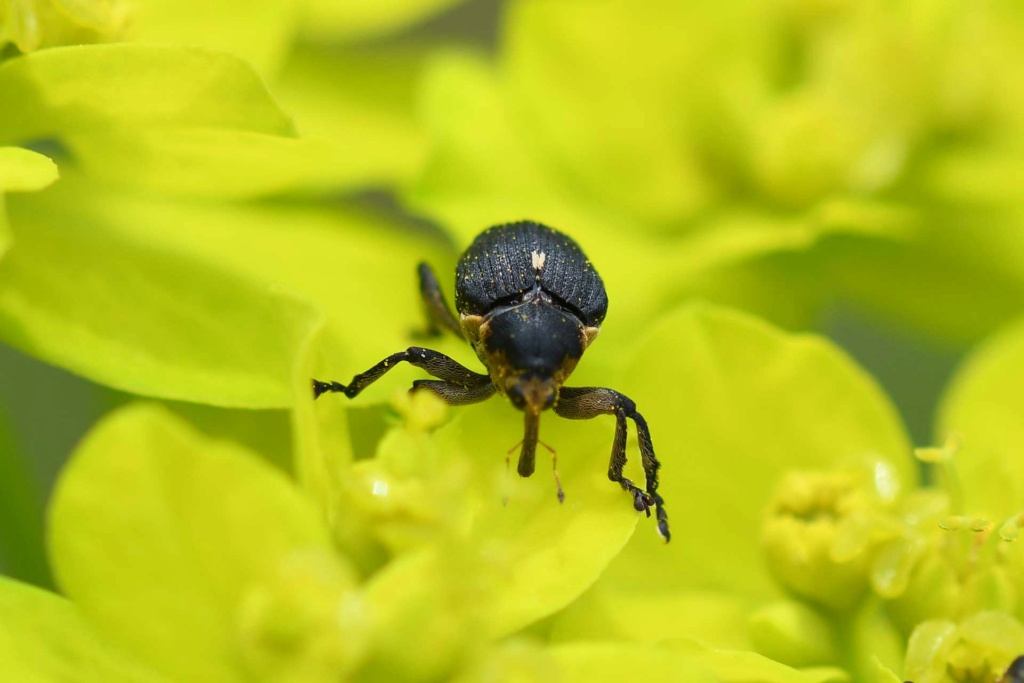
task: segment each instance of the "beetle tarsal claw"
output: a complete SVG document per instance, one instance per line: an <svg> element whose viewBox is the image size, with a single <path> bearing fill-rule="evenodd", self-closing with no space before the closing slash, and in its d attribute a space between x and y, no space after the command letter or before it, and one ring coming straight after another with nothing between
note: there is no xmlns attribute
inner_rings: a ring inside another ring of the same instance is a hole
<svg viewBox="0 0 1024 683"><path fill-rule="evenodd" d="M313 394L314 400L318 398L324 393L331 392L347 393L347 387L335 381L329 382L325 382L314 379L312 381Z"/></svg>

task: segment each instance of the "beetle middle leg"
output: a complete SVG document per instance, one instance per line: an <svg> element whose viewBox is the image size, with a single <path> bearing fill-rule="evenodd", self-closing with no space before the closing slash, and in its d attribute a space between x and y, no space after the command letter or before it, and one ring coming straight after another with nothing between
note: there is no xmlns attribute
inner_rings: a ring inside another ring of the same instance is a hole
<svg viewBox="0 0 1024 683"><path fill-rule="evenodd" d="M427 390L436 395L449 405L454 406L466 405L483 401L494 395L497 390L488 377L488 382L477 385L466 385L440 380L415 380L412 387L412 391Z"/></svg>
<svg viewBox="0 0 1024 683"><path fill-rule="evenodd" d="M424 262L418 265L419 285L427 320L426 335L431 336L440 336L443 330L447 330L459 337L463 336L461 326L449 307L435 274L428 264Z"/></svg>
<svg viewBox="0 0 1024 683"><path fill-rule="evenodd" d="M636 409L635 403L624 395L610 389L593 387L579 388L563 387L554 409L558 415L571 419L588 419L604 414L614 414L616 419L616 427L608 473L609 479L620 484L622 488L634 496L634 508L650 515L650 506L655 507L659 533L668 541L670 536L663 498L657 491L659 485L658 476L660 464L656 457L646 421ZM641 457L646 480L646 491L642 490L622 474L626 463L627 418L633 420L636 426Z"/></svg>
<svg viewBox="0 0 1024 683"><path fill-rule="evenodd" d="M392 354L366 371L356 375L347 386L336 381L326 382L312 379L314 399L327 392L343 393L350 398L354 398L364 389L401 362L407 362L426 371L443 382L421 380L414 382L413 389L423 388L431 391L453 405L483 401L495 392L489 376L473 372L449 357L436 351L420 347L411 347L406 350Z"/></svg>

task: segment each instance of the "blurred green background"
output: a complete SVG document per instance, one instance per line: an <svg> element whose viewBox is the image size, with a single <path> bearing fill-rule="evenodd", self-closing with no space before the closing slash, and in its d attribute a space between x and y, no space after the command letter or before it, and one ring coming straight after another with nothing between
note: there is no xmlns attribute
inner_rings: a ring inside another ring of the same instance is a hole
<svg viewBox="0 0 1024 683"><path fill-rule="evenodd" d="M255 211L313 207L367 217L389 241L418 245L445 275L472 234L492 223L529 217L574 233L605 273L611 292L608 344L680 301L699 296L752 310L783 326L827 335L869 371L895 401L916 444L933 444L935 408L954 368L982 338L1020 312L1024 287L1024 135L1024 99L1021 95L1021 9L1012 3L855 3L838 0L715 3L715 8L679 7L677 3L438 1L388 4L372 13L344 3L272 3L252 16L213 11L198 21L191 3L141 2L133 22L136 40L206 45L240 55L255 67L299 133L327 145L307 162L268 162L270 174L215 188L137 158L131 131L99 138L56 129L5 140L55 157L63 172L137 196L205 210L205 201L252 202ZM60 466L90 425L130 397L0 343L0 447L4 449L0 513L0 572L49 586L40 546L44 506ZM416 322L389 318L387 336L366 325L353 330L341 316L332 324L382 352ZM266 452L288 453L284 416L261 432L238 426ZM213 432L232 420L217 410L174 404ZM416 305L411 271L387 296ZM53 45L81 40L52 30ZM13 42L2 53L9 60L19 55Z"/></svg>

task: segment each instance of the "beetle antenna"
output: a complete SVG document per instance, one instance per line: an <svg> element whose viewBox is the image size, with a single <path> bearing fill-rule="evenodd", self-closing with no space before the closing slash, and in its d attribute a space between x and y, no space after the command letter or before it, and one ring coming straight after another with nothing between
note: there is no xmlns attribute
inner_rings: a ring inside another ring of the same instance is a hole
<svg viewBox="0 0 1024 683"><path fill-rule="evenodd" d="M557 455L553 448L548 447L552 455L552 469L556 486L557 496L560 503L564 503L565 495L560 480L557 469Z"/></svg>
<svg viewBox="0 0 1024 683"><path fill-rule="evenodd" d="M542 446L546 449L553 455L556 453L555 449L551 446L542 440L538 439L537 443ZM520 448L524 440L521 440L512 447L507 451L507 454L510 455ZM508 463L508 458L506 458L506 462Z"/></svg>
<svg viewBox="0 0 1024 683"><path fill-rule="evenodd" d="M542 446L550 452L552 456L552 464L558 499L560 503L564 502L565 497L564 493L557 470L557 457L556 450L551 446L538 438L533 441ZM506 462L506 471L508 471L510 461L509 456L523 445L525 455L527 438L523 438L507 451ZM524 465L521 454L520 463L518 470L522 475ZM530 473L532 473L532 464L534 459L533 455L527 454L531 465ZM531 428L529 424L531 419L528 416L526 429L528 435ZM535 426L539 424L539 415L532 420ZM505 499L503 504L507 504L507 499ZM530 415L529 410L526 415ZM535 455L535 446L533 452Z"/></svg>
<svg viewBox="0 0 1024 683"><path fill-rule="evenodd" d="M516 449L514 448L508 452L505 459L506 467L502 497L502 506L507 508L510 498L511 485L510 482L510 455Z"/></svg>

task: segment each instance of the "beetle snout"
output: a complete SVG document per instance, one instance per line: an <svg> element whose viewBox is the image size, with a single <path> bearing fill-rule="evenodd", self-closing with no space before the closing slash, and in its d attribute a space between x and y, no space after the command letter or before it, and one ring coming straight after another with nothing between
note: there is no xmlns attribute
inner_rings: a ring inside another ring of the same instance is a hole
<svg viewBox="0 0 1024 683"><path fill-rule="evenodd" d="M536 414L552 407L557 396L557 383L549 378L543 378L534 374L527 374L509 378L506 392L512 403L516 408Z"/></svg>

